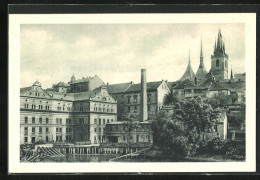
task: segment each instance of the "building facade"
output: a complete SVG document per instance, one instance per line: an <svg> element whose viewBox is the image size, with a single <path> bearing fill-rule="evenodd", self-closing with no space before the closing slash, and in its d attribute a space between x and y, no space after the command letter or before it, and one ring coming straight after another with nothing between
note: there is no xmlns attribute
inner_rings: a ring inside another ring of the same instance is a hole
<svg viewBox="0 0 260 180"><path fill-rule="evenodd" d="M68 93L64 91L62 92L53 88L46 90L42 89L41 84L37 81L30 87L20 88L20 144L29 143L34 143L39 141L48 142L83 142L91 144L97 144L101 142L105 139L104 134L105 124L112 122L117 121L117 101L109 94L105 85L94 84L95 88L92 85L92 89L84 92Z"/></svg>

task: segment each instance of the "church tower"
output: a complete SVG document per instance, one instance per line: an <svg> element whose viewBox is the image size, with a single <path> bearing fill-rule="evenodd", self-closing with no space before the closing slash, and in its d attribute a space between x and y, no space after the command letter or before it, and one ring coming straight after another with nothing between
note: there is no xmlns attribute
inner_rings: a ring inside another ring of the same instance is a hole
<svg viewBox="0 0 260 180"><path fill-rule="evenodd" d="M217 80L223 80L228 79L228 56L225 52L225 45L221 32L221 30L219 30L218 34L217 43L215 40L214 52L212 56L211 54L211 70L210 70L214 76L215 76Z"/></svg>
<svg viewBox="0 0 260 180"><path fill-rule="evenodd" d="M190 51L189 54L189 58L188 65L185 72L181 78L180 77L179 81L183 81L187 79L191 80L192 82L194 79L195 75L193 70L191 66L190 57Z"/></svg>
<svg viewBox="0 0 260 180"><path fill-rule="evenodd" d="M201 43L200 58L200 64L198 69L196 73L196 81L200 82L204 80L205 80L205 76L207 75L207 72L204 65L203 54L202 44L202 40L201 38Z"/></svg>

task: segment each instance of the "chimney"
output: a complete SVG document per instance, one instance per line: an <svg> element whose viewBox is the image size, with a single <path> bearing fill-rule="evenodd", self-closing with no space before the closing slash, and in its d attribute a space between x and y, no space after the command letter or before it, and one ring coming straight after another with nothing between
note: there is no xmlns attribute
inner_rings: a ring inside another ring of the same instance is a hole
<svg viewBox="0 0 260 180"><path fill-rule="evenodd" d="M140 113L141 121L146 121L148 117L147 108L147 92L146 77L146 69L141 69L141 96L140 109Z"/></svg>

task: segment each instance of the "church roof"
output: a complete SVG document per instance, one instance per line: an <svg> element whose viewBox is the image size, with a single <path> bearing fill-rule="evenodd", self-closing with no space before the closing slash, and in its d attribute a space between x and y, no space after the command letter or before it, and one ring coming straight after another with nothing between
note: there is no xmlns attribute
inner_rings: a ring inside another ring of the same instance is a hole
<svg viewBox="0 0 260 180"><path fill-rule="evenodd" d="M189 60L188 65L185 72L181 78L180 77L180 81L183 81L187 79L192 80L193 79L195 75L190 63L190 57L189 55Z"/></svg>

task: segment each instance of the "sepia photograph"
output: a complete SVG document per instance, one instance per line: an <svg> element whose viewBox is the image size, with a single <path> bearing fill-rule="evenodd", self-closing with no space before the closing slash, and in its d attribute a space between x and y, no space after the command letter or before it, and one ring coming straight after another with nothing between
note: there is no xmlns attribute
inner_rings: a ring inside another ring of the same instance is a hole
<svg viewBox="0 0 260 180"><path fill-rule="evenodd" d="M8 126L16 133L14 140L15 147L11 146L11 150L15 149L13 160L24 166L28 165L32 168L39 165L43 168L46 163L54 167L63 164L102 164L111 165L143 164L194 163L214 163L224 163L247 163L253 159L247 157L251 154L254 158L255 148L250 152L246 151L256 146L249 138L254 136L255 116L248 117L248 106L254 112L255 107L248 103L256 97L248 97L255 84L247 79L253 80L248 68L255 66L255 59L248 59L248 49L255 49L255 39L248 41L251 37L249 31L255 34L255 29L249 28L248 19L254 22L256 16L240 14L241 21L237 15L212 14L198 17L199 21L183 17L184 21L158 21L153 15L147 20L147 14L135 23L130 19L139 19L132 14L128 20L117 15L100 15L93 19L89 15L77 22L73 22L74 16L67 22L55 22L44 17L32 19L29 15L21 15L22 21L27 20L24 16L33 22L16 23L17 34L12 33L11 28L9 41L19 42L14 45L19 51L9 51L10 57L20 61L12 61L17 68L12 74L16 76L14 103L17 104L18 110L13 116L17 119ZM166 19L179 19L182 15L169 14ZM101 22L102 18L107 16L105 20ZM216 17L216 21L209 18ZM221 17L228 17L221 21Z"/></svg>

